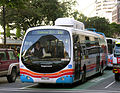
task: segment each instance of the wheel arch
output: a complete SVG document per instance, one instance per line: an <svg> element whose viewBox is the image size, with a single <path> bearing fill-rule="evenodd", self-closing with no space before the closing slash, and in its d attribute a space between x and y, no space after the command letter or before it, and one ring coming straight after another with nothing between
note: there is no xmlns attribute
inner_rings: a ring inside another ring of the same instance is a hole
<svg viewBox="0 0 120 93"><path fill-rule="evenodd" d="M13 64L9 64L11 65L9 66L7 75L10 75L12 71L13 68L15 68L18 74L19 70L19 63L11 63Z"/></svg>

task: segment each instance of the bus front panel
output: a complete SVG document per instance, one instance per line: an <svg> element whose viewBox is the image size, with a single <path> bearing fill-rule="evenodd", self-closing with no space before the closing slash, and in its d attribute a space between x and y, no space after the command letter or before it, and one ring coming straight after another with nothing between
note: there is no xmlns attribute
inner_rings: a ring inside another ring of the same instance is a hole
<svg viewBox="0 0 120 93"><path fill-rule="evenodd" d="M34 81L44 82L45 80L47 81L51 81L51 84L54 80L54 82L61 83L65 82L68 83L70 82L71 83L73 79L73 68L71 63L70 65L71 56L70 41L70 36L69 32L65 30L55 29L36 29L38 30L29 31L26 36L22 47L21 56L21 67L24 67L22 68L21 69L21 80L23 80L23 82L27 82L28 79L28 82L36 82ZM28 78L27 80L25 79ZM24 68L26 69L23 69Z"/></svg>

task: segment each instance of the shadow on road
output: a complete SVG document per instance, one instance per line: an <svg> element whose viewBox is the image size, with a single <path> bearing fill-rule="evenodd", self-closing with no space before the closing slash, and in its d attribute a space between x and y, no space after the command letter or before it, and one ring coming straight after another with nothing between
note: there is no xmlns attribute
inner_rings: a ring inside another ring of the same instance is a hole
<svg viewBox="0 0 120 93"><path fill-rule="evenodd" d="M65 88L70 89L74 88L79 85L81 84L79 83L75 83L73 84L40 84L30 87L33 88L38 88L47 89L45 88L50 89L67 89Z"/></svg>

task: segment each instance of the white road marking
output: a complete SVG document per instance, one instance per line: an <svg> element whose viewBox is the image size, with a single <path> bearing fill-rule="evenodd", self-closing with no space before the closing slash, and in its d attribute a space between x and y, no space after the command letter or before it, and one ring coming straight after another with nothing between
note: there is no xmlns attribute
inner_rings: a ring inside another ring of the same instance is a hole
<svg viewBox="0 0 120 93"><path fill-rule="evenodd" d="M39 84L32 84L34 85L31 85L24 87L18 89L25 89L31 87L38 85Z"/></svg>
<svg viewBox="0 0 120 93"><path fill-rule="evenodd" d="M90 81L91 82L98 82L105 79L106 78L97 78Z"/></svg>
<svg viewBox="0 0 120 93"><path fill-rule="evenodd" d="M114 84L115 82L114 80L113 82L106 86L105 88L107 88Z"/></svg>

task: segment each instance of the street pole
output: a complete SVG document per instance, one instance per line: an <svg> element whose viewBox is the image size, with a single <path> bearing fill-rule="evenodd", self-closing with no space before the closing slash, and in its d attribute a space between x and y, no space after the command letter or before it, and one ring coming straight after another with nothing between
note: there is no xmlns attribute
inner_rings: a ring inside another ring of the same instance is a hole
<svg viewBox="0 0 120 93"><path fill-rule="evenodd" d="M5 10L5 5L3 5L3 23L4 35L4 48L6 48L6 30L5 25L6 27L5 15L6 15Z"/></svg>

